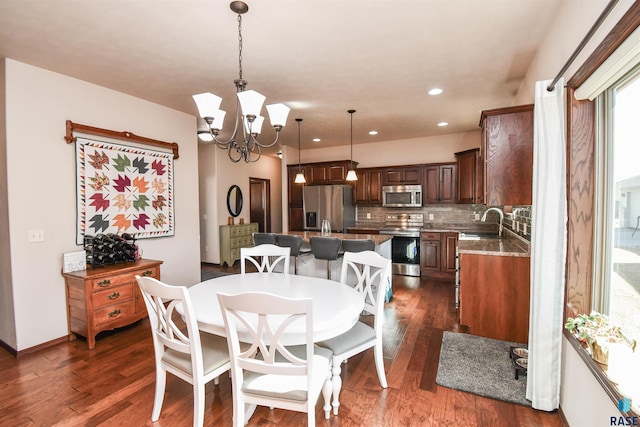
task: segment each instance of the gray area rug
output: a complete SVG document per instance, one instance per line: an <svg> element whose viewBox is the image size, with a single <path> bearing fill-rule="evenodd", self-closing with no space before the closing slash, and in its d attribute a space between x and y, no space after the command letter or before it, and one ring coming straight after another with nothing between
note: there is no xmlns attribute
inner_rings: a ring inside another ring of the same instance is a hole
<svg viewBox="0 0 640 427"><path fill-rule="evenodd" d="M518 380L515 379L515 373L512 360L509 356L510 346L515 346L519 344L475 336L467 334L445 331L443 335L436 380L438 385L495 399L523 405L530 406L531 402L526 399L526 375L520 375Z"/></svg>

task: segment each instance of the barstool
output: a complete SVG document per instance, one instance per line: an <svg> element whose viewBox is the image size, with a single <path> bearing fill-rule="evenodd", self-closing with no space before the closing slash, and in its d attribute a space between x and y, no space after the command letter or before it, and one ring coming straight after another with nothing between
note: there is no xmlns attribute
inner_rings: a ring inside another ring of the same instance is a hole
<svg viewBox="0 0 640 427"><path fill-rule="evenodd" d="M339 238L331 237L310 237L311 252L316 259L327 260L327 278L331 280L330 261L336 260L341 256L340 251L342 244L341 240Z"/></svg>
<svg viewBox="0 0 640 427"><path fill-rule="evenodd" d="M276 237L278 246L290 248L290 254L294 259L294 274L298 274L298 257L306 254L310 254L310 251L301 251L303 241L300 236L292 235L277 234Z"/></svg>
<svg viewBox="0 0 640 427"><path fill-rule="evenodd" d="M374 251L375 247L375 242L370 239L356 240L352 240L346 239L348 240L342 240L342 248L343 252L355 252L370 251Z"/></svg>
<svg viewBox="0 0 640 427"><path fill-rule="evenodd" d="M257 232L252 234L254 245L256 246L262 244L271 244L276 245L277 243L276 235L273 233L261 233Z"/></svg>

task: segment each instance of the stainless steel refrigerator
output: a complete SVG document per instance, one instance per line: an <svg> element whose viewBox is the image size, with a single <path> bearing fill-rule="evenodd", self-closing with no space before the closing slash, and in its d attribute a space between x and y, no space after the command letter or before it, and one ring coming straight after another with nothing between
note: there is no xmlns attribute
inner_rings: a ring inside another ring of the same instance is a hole
<svg viewBox="0 0 640 427"><path fill-rule="evenodd" d="M355 208L353 198L353 187L346 185L319 185L315 186L305 186L303 189L304 229L310 231L320 231L322 222L325 219L329 220L332 232L341 233L346 233L348 228L355 226Z"/></svg>

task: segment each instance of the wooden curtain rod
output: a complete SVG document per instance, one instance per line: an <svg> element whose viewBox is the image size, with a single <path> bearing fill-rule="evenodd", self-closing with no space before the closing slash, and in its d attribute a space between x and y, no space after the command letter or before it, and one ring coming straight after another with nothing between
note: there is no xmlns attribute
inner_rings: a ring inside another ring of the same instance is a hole
<svg viewBox="0 0 640 427"><path fill-rule="evenodd" d="M126 140L134 142L172 150L175 159L179 159L178 144L174 142L170 143L139 136L127 131L119 132L80 124L67 120L66 123L66 131L65 142L70 143L75 142L75 138L73 135L74 130L78 132L94 135Z"/></svg>

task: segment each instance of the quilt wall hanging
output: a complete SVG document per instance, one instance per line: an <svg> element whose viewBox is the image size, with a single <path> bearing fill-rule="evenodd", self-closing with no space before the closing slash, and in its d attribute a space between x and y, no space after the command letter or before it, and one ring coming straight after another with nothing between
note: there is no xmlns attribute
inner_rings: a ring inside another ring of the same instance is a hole
<svg viewBox="0 0 640 427"><path fill-rule="evenodd" d="M170 236L174 236L174 212L173 191L174 153L163 151L77 137L76 142L77 230L76 236L77 244L82 244L85 235L91 235L113 233L117 234L128 233L134 235L136 239Z"/></svg>

